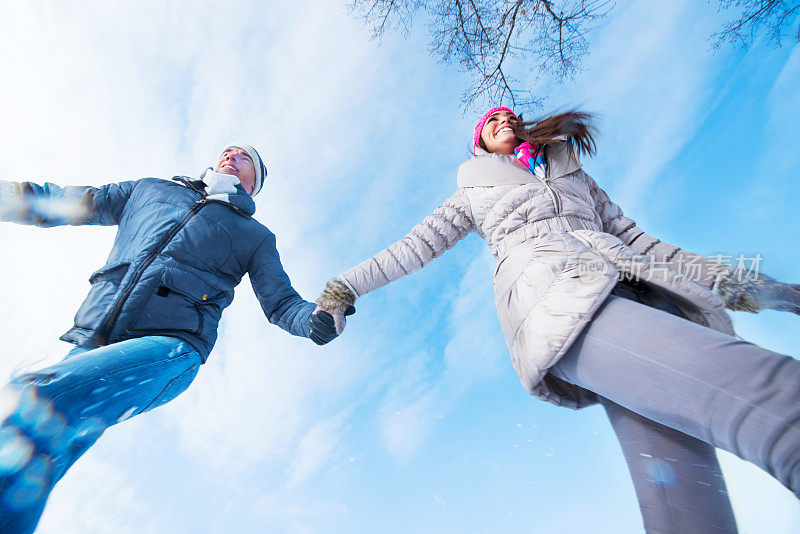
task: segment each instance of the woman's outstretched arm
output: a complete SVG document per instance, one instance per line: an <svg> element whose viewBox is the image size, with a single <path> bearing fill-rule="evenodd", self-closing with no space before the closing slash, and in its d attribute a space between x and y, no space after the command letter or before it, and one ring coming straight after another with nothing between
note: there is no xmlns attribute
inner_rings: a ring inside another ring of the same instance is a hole
<svg viewBox="0 0 800 534"><path fill-rule="evenodd" d="M595 209L602 219L603 231L616 236L637 252L650 258L657 265L669 264L683 274L709 289L713 289L723 300L730 310L756 312L765 309L772 309L800 314L800 285L782 283L762 273L750 274L739 272L734 265L720 263L649 235L636 225L635 221L625 216L619 206L610 200L609 196L589 175L584 173L585 178L589 184L595 204Z"/></svg>
<svg viewBox="0 0 800 534"><path fill-rule="evenodd" d="M0 181L0 221L5 221L43 227L90 224L101 225L117 225L125 205L137 181L130 181L110 184L98 187L84 186L73 186L61 187L51 183L41 185L31 182L14 182Z"/></svg>
<svg viewBox="0 0 800 534"><path fill-rule="evenodd" d="M330 282L319 302L321 307L325 308L334 305L346 310L353 301L347 302L346 293L351 293L354 299L420 269L452 247L472 231L473 221L469 201L464 189L458 189L455 194L448 199L421 223L417 225L402 239L370 258L357 265Z"/></svg>

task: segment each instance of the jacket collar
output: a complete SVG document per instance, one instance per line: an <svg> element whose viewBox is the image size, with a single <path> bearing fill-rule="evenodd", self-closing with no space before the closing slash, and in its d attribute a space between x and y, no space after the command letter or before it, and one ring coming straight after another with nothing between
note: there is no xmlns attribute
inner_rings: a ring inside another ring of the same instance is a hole
<svg viewBox="0 0 800 534"><path fill-rule="evenodd" d="M487 152L479 147L475 147L476 155L459 166L457 181L458 187L469 187L524 184L535 182L539 180L525 165L516 158ZM545 153L547 161L547 179L554 179L576 171L582 167L578 158L571 152L567 143L559 141L548 145Z"/></svg>
<svg viewBox="0 0 800 534"><path fill-rule="evenodd" d="M241 183L236 185L237 192L229 196L228 204L229 203L248 216L252 216L255 212L255 203L251 195L247 193Z"/></svg>
<svg viewBox="0 0 800 534"><path fill-rule="evenodd" d="M243 215L251 218L255 212L255 204L253 198L246 191L241 183L236 185L236 193L228 196L228 202L213 201L232 206L234 210ZM192 189L201 194L204 198L207 196L204 190L206 184L201 179L192 179L187 177L177 176L172 179L184 186Z"/></svg>

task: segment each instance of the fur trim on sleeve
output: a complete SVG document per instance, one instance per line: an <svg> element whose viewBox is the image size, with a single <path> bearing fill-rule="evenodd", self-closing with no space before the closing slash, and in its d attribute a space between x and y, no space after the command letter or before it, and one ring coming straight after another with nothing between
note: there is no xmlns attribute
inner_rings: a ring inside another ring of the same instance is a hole
<svg viewBox="0 0 800 534"><path fill-rule="evenodd" d="M726 277L719 280L715 288L718 295L722 298L725 303L726 308L735 311L744 311L756 313L761 309L756 296L761 288L757 280L748 279L740 281L733 278Z"/></svg>
<svg viewBox="0 0 800 534"><path fill-rule="evenodd" d="M331 310L338 308L344 310L349 309L354 303L356 299L355 295L339 280L334 278L328 281L325 289L316 301L320 308Z"/></svg>

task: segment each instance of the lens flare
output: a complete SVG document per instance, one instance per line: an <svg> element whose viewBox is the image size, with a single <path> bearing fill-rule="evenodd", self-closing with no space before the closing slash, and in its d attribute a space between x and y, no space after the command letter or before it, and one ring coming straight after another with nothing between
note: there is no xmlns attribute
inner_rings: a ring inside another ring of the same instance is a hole
<svg viewBox="0 0 800 534"><path fill-rule="evenodd" d="M677 478L677 473L673 466L665 460L660 460L656 459L648 462L647 471L650 476L652 481L657 484L663 486L670 486L676 482Z"/></svg>
<svg viewBox="0 0 800 534"><path fill-rule="evenodd" d="M20 396L18 391L11 387L6 387L0 389L0 422L4 421L13 413L17 410L20 402Z"/></svg>
<svg viewBox="0 0 800 534"><path fill-rule="evenodd" d="M43 437L55 440L61 437L67 425L65 416L57 411L52 411L48 417L43 417L39 420L37 422L34 428L34 432Z"/></svg>
<svg viewBox="0 0 800 534"><path fill-rule="evenodd" d="M25 466L31 458L34 450L34 446L32 442L23 436L14 428L9 425L4 427L0 428L0 476L7 476L17 472Z"/></svg>
<svg viewBox="0 0 800 534"><path fill-rule="evenodd" d="M7 509L16 510L21 510L39 503L46 495L52 476L52 462L47 457L40 455L32 458L22 473L16 478L7 491L3 493L3 504Z"/></svg>

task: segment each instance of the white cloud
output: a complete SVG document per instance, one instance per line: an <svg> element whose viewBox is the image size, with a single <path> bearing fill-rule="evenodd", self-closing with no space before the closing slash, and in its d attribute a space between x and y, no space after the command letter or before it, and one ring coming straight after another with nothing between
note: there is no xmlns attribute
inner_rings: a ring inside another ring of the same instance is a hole
<svg viewBox="0 0 800 534"><path fill-rule="evenodd" d="M326 418L307 431L300 441L295 455L289 468L290 474L288 486L295 487L307 481L329 462L343 433L342 421L343 417L339 416L335 418Z"/></svg>
<svg viewBox="0 0 800 534"><path fill-rule="evenodd" d="M501 366L510 365L507 348L501 334L494 305L493 284L492 274L495 266L495 259L484 250L469 266L460 283L458 293L453 303L453 310L450 319L453 329L453 334L445 350L446 369L445 374L446 383L459 394L477 382L488 380L497 375Z"/></svg>
<svg viewBox="0 0 800 534"><path fill-rule="evenodd" d="M792 52L780 72L770 92L768 100L770 113L767 125L768 137L763 140L770 148L764 155L765 171L770 171L789 179L798 178L791 175L800 159L797 150L793 150L796 141L800 136L800 125L793 117L792 110L800 109L800 95L797 88L800 83L800 46L795 46Z"/></svg>
<svg viewBox="0 0 800 534"><path fill-rule="evenodd" d="M417 366L421 360L412 360L409 366L402 367L398 370L402 377L389 391L380 410L380 424L381 436L388 453L401 462L407 461L424 443L435 421L434 416L440 409L440 393L434 384L413 380L413 372L409 373L409 369ZM423 362L428 363L427 357Z"/></svg>
<svg viewBox="0 0 800 534"><path fill-rule="evenodd" d="M381 410L381 432L389 453L401 461L405 461L422 447L439 419L464 398L472 387L496 377L503 365L510 365L505 345L496 318L492 290L493 258L484 252L472 260L458 286L458 290L452 301L449 317L450 328L446 335L449 340L444 350L444 365L440 373L433 374L435 357L427 352L410 359L396 371L397 378L388 389Z"/></svg>
<svg viewBox="0 0 800 534"><path fill-rule="evenodd" d="M744 533L777 532L792 532L800 523L800 509L797 505L797 499L791 492L760 469L752 464L743 461L737 457L724 451L719 451L718 456L726 477L726 482L740 531ZM756 487L760 489L756 492L751 490Z"/></svg>
<svg viewBox="0 0 800 534"><path fill-rule="evenodd" d="M125 469L119 458L109 461L101 460L95 455L89 455L76 464L69 474L54 491L40 522L38 534L105 534L112 532L121 534L146 532L155 534L169 532L164 524L159 521L159 515L155 514L145 494L145 489L131 483L132 473Z"/></svg>

